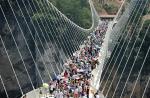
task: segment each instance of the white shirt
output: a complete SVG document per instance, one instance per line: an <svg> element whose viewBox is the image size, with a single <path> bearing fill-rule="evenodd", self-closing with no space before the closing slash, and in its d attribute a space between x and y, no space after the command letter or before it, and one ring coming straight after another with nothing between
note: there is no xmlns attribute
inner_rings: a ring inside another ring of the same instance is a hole
<svg viewBox="0 0 150 98"><path fill-rule="evenodd" d="M54 86L53 83L50 87L50 90L53 90Z"/></svg>
<svg viewBox="0 0 150 98"><path fill-rule="evenodd" d="M96 98L100 98L100 97L97 93Z"/></svg>
<svg viewBox="0 0 150 98"><path fill-rule="evenodd" d="M76 94L78 94L79 90L77 87L74 92Z"/></svg>
<svg viewBox="0 0 150 98"><path fill-rule="evenodd" d="M60 80L61 79L61 75L58 75L57 78L58 79Z"/></svg>
<svg viewBox="0 0 150 98"><path fill-rule="evenodd" d="M78 86L79 92L82 92L82 87L80 86Z"/></svg>
<svg viewBox="0 0 150 98"><path fill-rule="evenodd" d="M56 98L60 98L59 97L58 91L54 91L54 93L53 93Z"/></svg>
<svg viewBox="0 0 150 98"><path fill-rule="evenodd" d="M82 98L87 98L87 97L86 93Z"/></svg>
<svg viewBox="0 0 150 98"><path fill-rule="evenodd" d="M64 94L63 96L63 92L59 92L59 98L63 98Z"/></svg>
<svg viewBox="0 0 150 98"><path fill-rule="evenodd" d="M84 84L83 80L82 82L81 80L81 85Z"/></svg>

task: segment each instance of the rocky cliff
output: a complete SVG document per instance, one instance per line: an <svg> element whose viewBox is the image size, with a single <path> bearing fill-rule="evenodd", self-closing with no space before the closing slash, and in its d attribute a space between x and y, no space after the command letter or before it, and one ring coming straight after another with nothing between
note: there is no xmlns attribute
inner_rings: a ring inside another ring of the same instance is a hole
<svg viewBox="0 0 150 98"><path fill-rule="evenodd" d="M56 19L62 16L55 16L53 10L48 7L44 9L40 9L40 7L45 5L41 5L43 2L46 5L44 0L39 6L37 0L1 0L0 3L1 8L0 13L0 34L1 38L0 45L0 75L1 75L10 98L18 98L21 94L16 78L11 66L11 63L15 71L21 87L23 94L33 89L30 82L29 77L30 75L31 80L36 88L40 85L42 81L40 77L40 74L44 82L50 81L48 71L52 77L54 74L54 70L58 75L59 71L62 71L62 64L65 60L65 56L69 57L75 50L75 48L77 49L79 44L84 40L86 34L81 31L78 31L76 27L68 27L69 21L64 24L57 23L63 20ZM6 98L4 89L0 80L0 98ZM72 29L72 32L78 32L71 35L69 30ZM40 12L46 10L47 14ZM27 72L25 68L29 71L29 76L28 76ZM54 29L53 26L57 26ZM39 76L38 69L40 73ZM3 44L4 41L4 46ZM10 62L9 60L10 57Z"/></svg>

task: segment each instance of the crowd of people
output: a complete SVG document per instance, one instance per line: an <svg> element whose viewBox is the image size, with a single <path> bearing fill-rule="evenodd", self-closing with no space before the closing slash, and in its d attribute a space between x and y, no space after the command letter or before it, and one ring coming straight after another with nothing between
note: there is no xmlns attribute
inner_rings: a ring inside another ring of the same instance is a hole
<svg viewBox="0 0 150 98"><path fill-rule="evenodd" d="M64 65L64 71L58 75L57 74L56 78L51 81L50 80L49 87L50 94L54 96L54 98L71 98L69 97L76 98L89 98L90 82L94 77L95 76L91 74L92 70L96 68L96 67L99 63L98 59L99 57L99 52L108 27L108 23L107 21L103 21L99 26L96 31L92 33L84 43L84 47L83 47L78 51L75 52L72 57L65 62ZM99 98L97 92L95 98Z"/></svg>

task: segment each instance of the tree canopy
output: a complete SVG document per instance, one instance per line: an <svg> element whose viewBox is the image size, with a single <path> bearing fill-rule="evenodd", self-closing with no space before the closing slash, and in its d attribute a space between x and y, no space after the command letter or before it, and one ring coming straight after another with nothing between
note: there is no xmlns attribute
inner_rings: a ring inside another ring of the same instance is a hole
<svg viewBox="0 0 150 98"><path fill-rule="evenodd" d="M70 19L80 26L86 28L90 28L91 26L92 21L91 18L91 12L90 7L88 1L89 0L50 0L50 2L51 2L64 14Z"/></svg>

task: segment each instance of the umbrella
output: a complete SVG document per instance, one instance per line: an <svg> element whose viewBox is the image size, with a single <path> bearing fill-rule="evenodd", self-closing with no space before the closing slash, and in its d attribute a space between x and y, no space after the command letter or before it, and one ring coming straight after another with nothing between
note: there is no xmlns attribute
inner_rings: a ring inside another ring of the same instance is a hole
<svg viewBox="0 0 150 98"><path fill-rule="evenodd" d="M74 79L78 79L81 78L77 75L73 75L72 78Z"/></svg>
<svg viewBox="0 0 150 98"><path fill-rule="evenodd" d="M82 69L80 69L76 71L80 73L81 71L81 73L86 71Z"/></svg>

